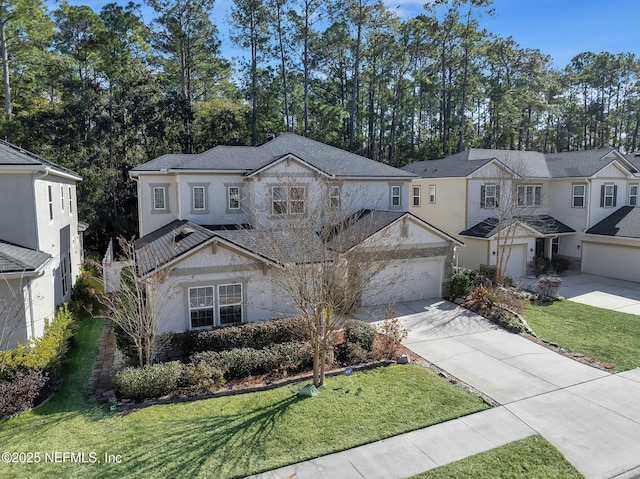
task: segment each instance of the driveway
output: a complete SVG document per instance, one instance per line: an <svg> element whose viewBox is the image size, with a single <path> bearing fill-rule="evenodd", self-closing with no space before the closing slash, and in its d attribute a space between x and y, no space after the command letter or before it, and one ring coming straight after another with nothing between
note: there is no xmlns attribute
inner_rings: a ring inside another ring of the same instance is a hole
<svg viewBox="0 0 640 479"><path fill-rule="evenodd" d="M640 315L640 283L627 281L587 274L568 272L559 277L562 279L562 285L559 291L560 295L572 301L602 308L633 314ZM527 289L533 289L538 279L527 277L518 279Z"/></svg>
<svg viewBox="0 0 640 479"><path fill-rule="evenodd" d="M623 474L627 477L640 477L640 369L615 375L588 366L555 353L524 338L501 329L479 316L446 301L416 302L398 304L395 309L403 325L410 330L405 345L419 355L495 400L530 427L545 437L587 478L611 478Z"/></svg>

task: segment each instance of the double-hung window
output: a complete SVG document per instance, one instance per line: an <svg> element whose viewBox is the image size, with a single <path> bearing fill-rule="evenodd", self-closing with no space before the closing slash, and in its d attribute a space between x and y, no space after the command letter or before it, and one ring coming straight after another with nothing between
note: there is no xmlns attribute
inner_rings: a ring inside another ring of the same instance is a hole
<svg viewBox="0 0 640 479"><path fill-rule="evenodd" d="M329 189L329 194L330 206L332 210L336 210L336 209L340 208L341 202L341 191L339 185L331 185Z"/></svg>
<svg viewBox="0 0 640 479"><path fill-rule="evenodd" d="M291 187L274 186L272 189L272 213L275 215L300 215L305 213L305 208L306 188L302 186L289 186Z"/></svg>
<svg viewBox="0 0 640 479"><path fill-rule="evenodd" d="M205 186L192 186L192 209L195 211L202 211L206 210L206 205Z"/></svg>
<svg viewBox="0 0 640 479"><path fill-rule="evenodd" d="M196 329L210 327L214 326L214 288L211 286L207 286L203 287L199 287L189 288L189 312L191 329Z"/></svg>
<svg viewBox="0 0 640 479"><path fill-rule="evenodd" d="M159 211L167 209L166 204L166 187L161 186L153 187L153 209Z"/></svg>
<svg viewBox="0 0 640 479"><path fill-rule="evenodd" d="M500 189L499 186L500 185L492 184L481 185L481 208L491 209L499 207L499 201L498 203Z"/></svg>
<svg viewBox="0 0 640 479"><path fill-rule="evenodd" d="M637 184L631 184L629 187L629 206L638 206L638 195L639 185Z"/></svg>
<svg viewBox="0 0 640 479"><path fill-rule="evenodd" d="M220 325L232 324L242 322L242 284L218 285L219 315L219 319Z"/></svg>
<svg viewBox="0 0 640 479"><path fill-rule="evenodd" d="M68 188L69 210L70 215L72 212L72 207L73 203L72 196L72 188L70 185Z"/></svg>
<svg viewBox="0 0 640 479"><path fill-rule="evenodd" d="M573 184L572 201L572 207L579 208L585 208L585 196L586 186L583 184Z"/></svg>
<svg viewBox="0 0 640 479"><path fill-rule="evenodd" d="M65 208L64 188L64 187L65 186L60 186L61 204L61 211L64 212Z"/></svg>
<svg viewBox="0 0 640 479"><path fill-rule="evenodd" d="M401 186L399 185L391 185L390 190L390 205L392 209L396 209L401 208L402 205L401 200Z"/></svg>
<svg viewBox="0 0 640 479"><path fill-rule="evenodd" d="M430 185L429 188L429 203L431 204L435 204L436 202L436 185Z"/></svg>
<svg viewBox="0 0 640 479"><path fill-rule="evenodd" d="M412 205L415 207L419 207L421 203L421 187L418 185L416 185L412 187Z"/></svg>
<svg viewBox="0 0 640 479"><path fill-rule="evenodd" d="M600 206L607 208L616 206L617 185L613 184L606 184L601 186L601 197Z"/></svg>
<svg viewBox="0 0 640 479"><path fill-rule="evenodd" d="M242 284L239 283L235 284L224 284L216 286L211 286L193 287L188 289L190 325L191 329L199 329L222 325L241 323L243 318L243 297ZM217 301L215 295L217 292Z"/></svg>
<svg viewBox="0 0 640 479"><path fill-rule="evenodd" d="M53 220L54 213L53 212L53 205L52 190L52 186L48 185L47 189L48 193L48 199L49 219Z"/></svg>
<svg viewBox="0 0 640 479"><path fill-rule="evenodd" d="M236 210L240 209L240 187L236 186L230 186L227 190L227 198L228 196L227 205L228 210Z"/></svg>
<svg viewBox="0 0 640 479"><path fill-rule="evenodd" d="M517 185L517 207L537 207L541 205L542 187L541 185Z"/></svg>

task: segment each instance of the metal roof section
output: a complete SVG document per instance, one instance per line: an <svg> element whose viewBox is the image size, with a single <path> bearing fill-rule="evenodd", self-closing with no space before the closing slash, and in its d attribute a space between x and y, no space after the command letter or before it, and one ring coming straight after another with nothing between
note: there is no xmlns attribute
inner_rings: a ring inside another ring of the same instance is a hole
<svg viewBox="0 0 640 479"><path fill-rule="evenodd" d="M529 215L527 216L516 216L509 221L503 221L502 226L502 230L515 223L519 223L541 236L552 236L562 234L576 233L576 231L558 220L548 215ZM478 238L489 239L496 235L501 225L498 217L489 217L468 229L461 232L460 235Z"/></svg>
<svg viewBox="0 0 640 479"><path fill-rule="evenodd" d="M587 230L585 233L588 234L629 238L640 238L640 208L631 206L623 206Z"/></svg>

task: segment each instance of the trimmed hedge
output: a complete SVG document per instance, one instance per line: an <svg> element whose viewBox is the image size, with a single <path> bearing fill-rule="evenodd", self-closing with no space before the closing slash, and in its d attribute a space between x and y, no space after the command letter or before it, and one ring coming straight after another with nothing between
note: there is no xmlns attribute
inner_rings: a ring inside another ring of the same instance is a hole
<svg viewBox="0 0 640 479"><path fill-rule="evenodd" d="M357 344L366 351L372 351L373 349L375 338L375 328L369 323L359 320L347 320L343 327L345 339L348 342Z"/></svg>
<svg viewBox="0 0 640 479"><path fill-rule="evenodd" d="M287 342L273 345L262 349L246 348L238 348L222 351L206 351L197 353L192 356L192 363L203 362L224 371L226 379L236 379L277 370L282 372L289 371L296 371L312 365L313 357L310 345L306 342Z"/></svg>
<svg viewBox="0 0 640 479"><path fill-rule="evenodd" d="M25 411L32 407L41 390L47 381L47 374L40 370L34 369L28 369L24 371L18 370L11 372L5 380L0 383L0 418L6 418L18 413Z"/></svg>
<svg viewBox="0 0 640 479"><path fill-rule="evenodd" d="M307 338L306 331L307 331L306 322L301 318L284 318L254 323L250 323L234 326L225 326L203 331L190 331L182 333L169 333L161 336L160 341L168 359L185 360L196 353L208 351L218 352L238 348L262 349L274 344L298 341L302 341Z"/></svg>
<svg viewBox="0 0 640 479"><path fill-rule="evenodd" d="M185 367L183 364L177 361L148 365L141 368L137 367L127 367L115 372L111 379L116 393L121 396L134 399L155 398L166 394L177 388L182 378Z"/></svg>

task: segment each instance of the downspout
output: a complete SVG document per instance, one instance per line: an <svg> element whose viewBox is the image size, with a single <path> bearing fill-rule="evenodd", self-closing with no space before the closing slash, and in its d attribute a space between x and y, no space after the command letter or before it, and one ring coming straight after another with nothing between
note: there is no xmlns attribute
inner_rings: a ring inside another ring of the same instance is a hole
<svg viewBox="0 0 640 479"><path fill-rule="evenodd" d="M585 199L587 200L586 211L585 229L582 231L585 232L590 228L590 223L591 201L591 192L592 188L591 179L587 177L586 181L587 185L587 191L585 194Z"/></svg>

